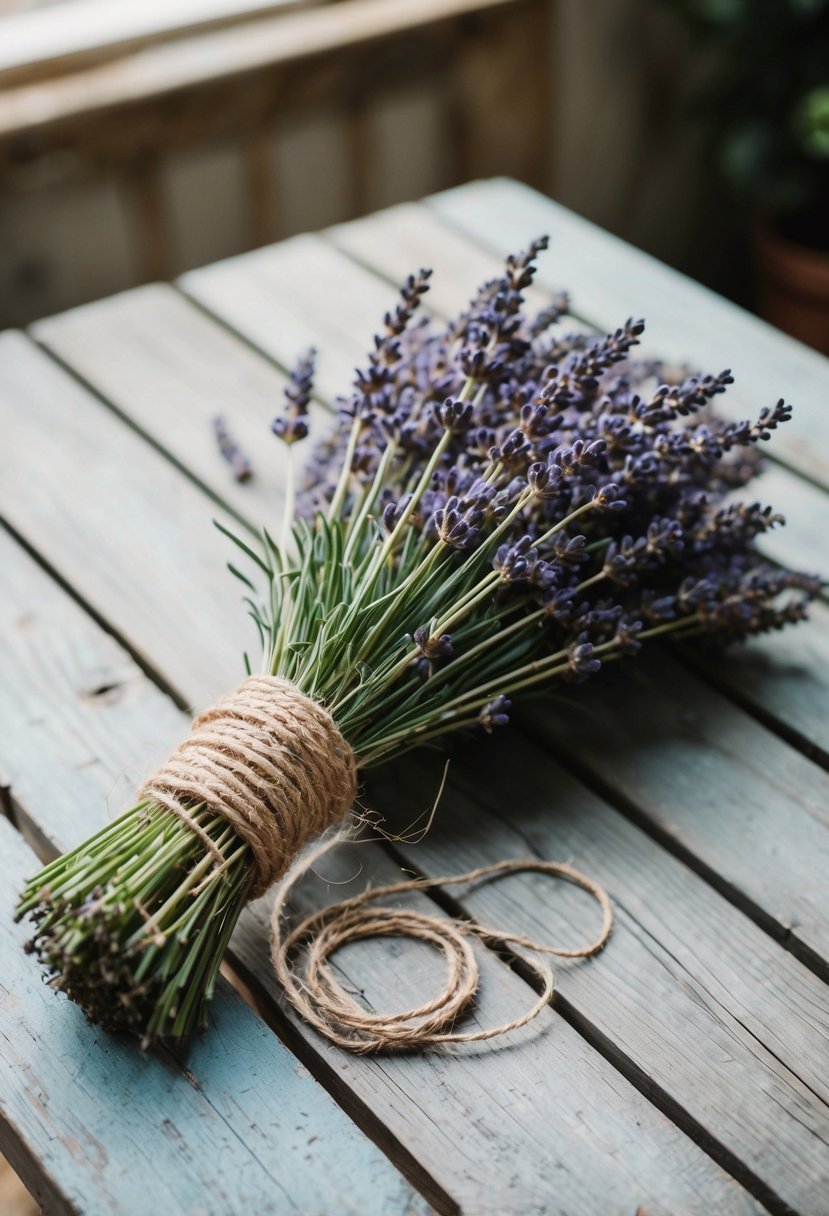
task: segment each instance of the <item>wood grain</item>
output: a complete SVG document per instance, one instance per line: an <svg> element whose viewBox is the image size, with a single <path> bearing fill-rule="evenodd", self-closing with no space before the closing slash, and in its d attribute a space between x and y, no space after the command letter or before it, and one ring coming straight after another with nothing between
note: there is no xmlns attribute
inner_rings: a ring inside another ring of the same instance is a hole
<svg viewBox="0 0 829 1216"><path fill-rule="evenodd" d="M320 235L356 261L395 285L402 282L408 274L422 266L433 268L433 274L424 304L431 311L445 318L457 315L468 303L477 287L495 276L502 265L502 259L474 239L451 227L423 203L404 203L356 220L327 228ZM532 287L526 296L529 308L540 309L549 302L549 288ZM196 273L207 275L211 267Z"/></svg>
<svg viewBox="0 0 829 1216"><path fill-rule="evenodd" d="M760 1213L754 1202L551 1010L506 1053L490 1047L478 1053L364 1061L334 1050L297 1025L290 1042L338 1099L411 1174L440 1211L549 1213L570 1210L605 1216L608 1202L631 1212L640 1202L656 1213ZM0 534L0 555L14 591L0 606L0 637L9 640L2 657L9 693L0 697L0 763L22 824L46 841L71 845L117 811L127 798L123 778L145 762L145 748L157 749L185 720L108 636L4 534ZM231 1067L237 1052L255 1077L237 1098L233 1110L257 1125L246 1143L266 1161L281 1153L279 1136L271 1139L272 1119L259 1114L250 1104L272 1100L282 1113L278 1128L298 1109L305 1112L296 1137L319 1135L318 1150L340 1166L336 1138L321 1116L315 1130L316 1110L282 1082L260 1044L261 1030L247 1028L248 1011L223 1013L220 1006L213 1024L187 1062L207 1097L222 1108L230 1101L211 1087L242 1085ZM349 962L349 980L376 1001L389 1000L389 966L395 967L394 1001L433 989L442 969L431 956L374 943L357 949ZM231 948L249 983L269 995L262 1011L285 1033L269 961L264 916L266 900L246 914ZM64 1060L73 1066L81 1050L90 1070L107 1038L85 1028L77 1010L45 991L15 942L17 966L39 993L44 1016L60 1034L77 1023ZM474 1019L491 1022L514 1015L531 997L526 985L491 954L484 961L484 990ZM360 873L360 883L400 874L376 846L365 845L319 867L327 880ZM195 1063L210 1049L225 1062L219 1081ZM349 1211L346 1201L308 1201L300 1212ZM132 1043L120 1043L117 1058L140 1070L141 1059ZM323 881L305 892L305 899L327 899L341 890ZM361 1184L349 1169L358 1211L372 1211ZM373 1158L355 1145L350 1168L370 1169ZM43 1124L34 1121L28 1134L37 1141L33 1154L43 1160ZM388 1213L417 1210L401 1189ZM89 695L90 676L110 685L107 693ZM24 725L12 690L26 687ZM280 1164L280 1182L286 1187L293 1149ZM169 1154L158 1151L159 1175ZM215 1203L236 1211L218 1192ZM190 1179L191 1201L202 1192ZM245 1210L271 1211L251 1201ZM111 1101L101 1117L112 1123ZM175 1127L191 1117L184 1108ZM59 1076L48 1084L66 1086Z"/></svg>
<svg viewBox="0 0 829 1216"><path fill-rule="evenodd" d="M620 665L574 696L562 691L534 702L520 718L523 726L662 840L824 976L829 975L829 892L821 877L829 863L829 779L826 772L709 689L666 652L656 652L629 665Z"/></svg>
<svg viewBox="0 0 829 1216"><path fill-rule="evenodd" d="M106 406L96 400L20 334L10 332L0 337L0 412L15 435L15 448L4 444L0 458L3 484L1 514L94 609L105 614L113 594L121 607L110 619L144 663L158 663L174 687L188 687L195 704L204 704L242 675L240 647L254 638L240 627L237 585L221 568L222 555L236 556L230 543L219 543L210 516L223 516L166 458L145 443ZM184 631L199 639L201 654L182 655L180 640ZM25 464L17 457L21 451L31 455ZM230 634L226 626L232 618L236 627Z"/></svg>

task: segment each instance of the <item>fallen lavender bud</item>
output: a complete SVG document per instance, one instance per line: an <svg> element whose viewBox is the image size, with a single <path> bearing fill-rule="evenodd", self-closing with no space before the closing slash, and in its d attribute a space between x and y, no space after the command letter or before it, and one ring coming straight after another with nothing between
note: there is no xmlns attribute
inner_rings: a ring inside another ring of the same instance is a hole
<svg viewBox="0 0 829 1216"><path fill-rule="evenodd" d="M214 431L221 455L230 466L234 479L239 482L248 481L252 476L252 466L249 460L230 433L223 415L217 415L213 421Z"/></svg>

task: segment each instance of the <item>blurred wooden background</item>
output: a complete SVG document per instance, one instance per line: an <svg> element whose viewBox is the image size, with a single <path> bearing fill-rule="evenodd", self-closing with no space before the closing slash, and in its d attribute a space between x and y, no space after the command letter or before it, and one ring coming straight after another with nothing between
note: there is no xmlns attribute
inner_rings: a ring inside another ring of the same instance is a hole
<svg viewBox="0 0 829 1216"><path fill-rule="evenodd" d="M373 0L240 0L240 10L269 10L255 22L207 28L162 44L142 41L141 26L157 0L138 7L126 2L116 8L135 40L121 59L104 46L110 33L91 59L75 49L48 85L22 77L11 40L0 41L0 325L18 324L153 278L163 278L299 231L316 228L475 177L503 173L538 185L560 201L658 256L719 286L731 244L710 185L700 173L696 135L684 113L692 75L685 32L651 0ZM33 14L39 19L84 4L94 16L108 0L73 0ZM47 44L40 71L55 75Z"/></svg>

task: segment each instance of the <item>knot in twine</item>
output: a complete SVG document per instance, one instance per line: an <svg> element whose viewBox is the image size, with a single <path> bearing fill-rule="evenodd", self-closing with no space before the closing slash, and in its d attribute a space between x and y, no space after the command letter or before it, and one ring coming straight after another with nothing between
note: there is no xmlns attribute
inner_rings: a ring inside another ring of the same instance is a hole
<svg viewBox="0 0 829 1216"><path fill-rule="evenodd" d="M355 756L328 711L284 678L264 675L248 677L235 691L195 718L191 732L164 766L141 788L141 796L167 809L190 827L221 866L222 854L186 808L203 804L222 815L251 850L253 877L251 898L257 897L282 876L305 843L345 817L357 796L357 770Z"/></svg>
<svg viewBox="0 0 829 1216"><path fill-rule="evenodd" d="M320 910L305 919L284 938L281 924L291 889L339 837L321 846L281 883L272 915L272 960L289 1001L306 1021L336 1045L357 1053L404 1051L452 1043L468 1043L492 1039L524 1026L538 1016L551 1000L555 985L554 974L546 956L586 959L604 949L613 929L613 910L604 888L569 865L530 858L498 863L448 877L407 880L373 889ZM478 881L527 870L565 879L590 893L602 909L603 921L599 936L585 947L569 948L546 945L523 935L489 927L473 919L439 916L399 907L373 906L376 900L397 894ZM407 937L430 944L443 954L449 969L446 987L432 1000L412 1010L388 1014L371 1013L357 1003L337 980L329 961L335 950L358 940L384 936ZM496 949L517 945L536 957L518 956L539 981L537 999L527 1011L498 1026L467 1032L452 1031L455 1020L473 1004L479 987L479 966L469 941L474 937ZM304 947L302 965L298 969L292 959Z"/></svg>

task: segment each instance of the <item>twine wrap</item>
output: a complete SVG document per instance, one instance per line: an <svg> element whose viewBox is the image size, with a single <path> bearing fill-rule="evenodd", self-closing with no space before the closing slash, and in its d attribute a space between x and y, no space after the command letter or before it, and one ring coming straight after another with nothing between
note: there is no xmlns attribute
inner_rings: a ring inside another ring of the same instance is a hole
<svg viewBox="0 0 829 1216"><path fill-rule="evenodd" d="M220 865L223 859L211 840L186 809L203 803L224 817L251 850L253 877L251 898L257 897L282 876L304 844L347 816L357 794L357 770L355 756L327 710L280 676L249 676L235 691L195 718L190 734L157 773L144 784L140 794L168 810L193 829Z"/></svg>

